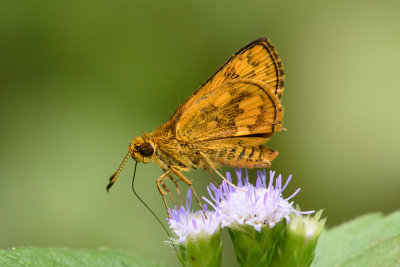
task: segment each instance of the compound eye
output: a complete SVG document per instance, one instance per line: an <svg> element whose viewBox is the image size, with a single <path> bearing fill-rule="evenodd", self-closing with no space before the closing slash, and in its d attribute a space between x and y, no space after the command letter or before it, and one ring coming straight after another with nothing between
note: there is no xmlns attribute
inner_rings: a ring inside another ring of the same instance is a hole
<svg viewBox="0 0 400 267"><path fill-rule="evenodd" d="M150 143L146 142L145 142L140 145L140 153L145 156L149 156L149 155L153 154L154 150L154 149Z"/></svg>

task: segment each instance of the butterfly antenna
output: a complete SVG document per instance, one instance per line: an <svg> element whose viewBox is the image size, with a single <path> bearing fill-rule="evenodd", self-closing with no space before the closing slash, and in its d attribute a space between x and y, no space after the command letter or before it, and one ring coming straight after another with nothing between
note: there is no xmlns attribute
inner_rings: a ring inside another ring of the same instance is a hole
<svg viewBox="0 0 400 267"><path fill-rule="evenodd" d="M110 181L106 188L108 192L113 185L117 179L122 169L125 165L130 156L130 155L129 151L125 156L118 170L110 177Z"/></svg>

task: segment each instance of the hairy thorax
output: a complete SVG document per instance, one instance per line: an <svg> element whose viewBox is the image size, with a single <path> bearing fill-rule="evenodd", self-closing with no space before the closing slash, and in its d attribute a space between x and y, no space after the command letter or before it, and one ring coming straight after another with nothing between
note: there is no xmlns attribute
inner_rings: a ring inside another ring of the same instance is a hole
<svg viewBox="0 0 400 267"><path fill-rule="evenodd" d="M204 166L201 163L198 149L193 145L188 144L182 141L177 140L173 134L166 134L161 136L153 133L143 133L142 136L135 137L129 147L129 153L135 161L143 163L155 162L165 171L169 169L173 166L181 170L188 171L191 169L195 169Z"/></svg>
<svg viewBox="0 0 400 267"><path fill-rule="evenodd" d="M173 137L168 138L158 138L154 139L154 143L156 144L157 148L155 152L155 161L162 168L167 169L171 166L176 166L182 170L187 171L191 169L195 169L201 166L200 161L199 154L195 147L184 142L179 141Z"/></svg>

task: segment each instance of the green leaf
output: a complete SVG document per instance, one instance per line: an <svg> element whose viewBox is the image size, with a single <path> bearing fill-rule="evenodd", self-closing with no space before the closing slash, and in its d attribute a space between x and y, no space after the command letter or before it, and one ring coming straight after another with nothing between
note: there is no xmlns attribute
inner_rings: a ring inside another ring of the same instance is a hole
<svg viewBox="0 0 400 267"><path fill-rule="evenodd" d="M335 266L339 267L360 266L380 266L378 267L400 266L400 211L398 211L384 217L381 213L376 213L365 215L327 231L322 233L316 249L316 255L312 267L324 267Z"/></svg>
<svg viewBox="0 0 400 267"><path fill-rule="evenodd" d="M85 266L107 267L111 266L115 267L124 266L148 266L152 267L159 266L164 266L151 261L150 261L128 253L104 249L94 250L83 250L64 248L48 248L26 247L20 247L9 250L0 250L0 266L30 266L34 267L71 266L78 266L87 267Z"/></svg>

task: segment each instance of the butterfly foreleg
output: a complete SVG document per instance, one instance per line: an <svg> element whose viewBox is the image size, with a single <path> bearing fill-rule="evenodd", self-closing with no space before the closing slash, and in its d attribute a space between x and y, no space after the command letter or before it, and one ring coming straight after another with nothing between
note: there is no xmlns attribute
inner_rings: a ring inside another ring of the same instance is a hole
<svg viewBox="0 0 400 267"><path fill-rule="evenodd" d="M178 178L182 180L185 184L187 184L192 191L197 201L203 212L205 217L207 218L204 208L199 198L192 185L192 182L189 180L174 167L172 166L171 165L170 169L174 174L178 176Z"/></svg>
<svg viewBox="0 0 400 267"><path fill-rule="evenodd" d="M175 185L176 189L177 192L180 199L181 204L183 207L184 203L183 205L183 200L181 194L180 195L180 190L177 183L179 182L173 178L172 175L169 174L168 176Z"/></svg>
<svg viewBox="0 0 400 267"><path fill-rule="evenodd" d="M168 214L168 217L171 218L169 208L167 203L166 200L165 196L167 193L161 188L163 183L162 180L166 178L171 172L171 169L167 170L156 180L156 183L158 190L162 197Z"/></svg>
<svg viewBox="0 0 400 267"><path fill-rule="evenodd" d="M162 181L160 181L160 183L163 188L167 193L170 197L175 206L177 206L177 205L172 195L170 190L166 184Z"/></svg>

